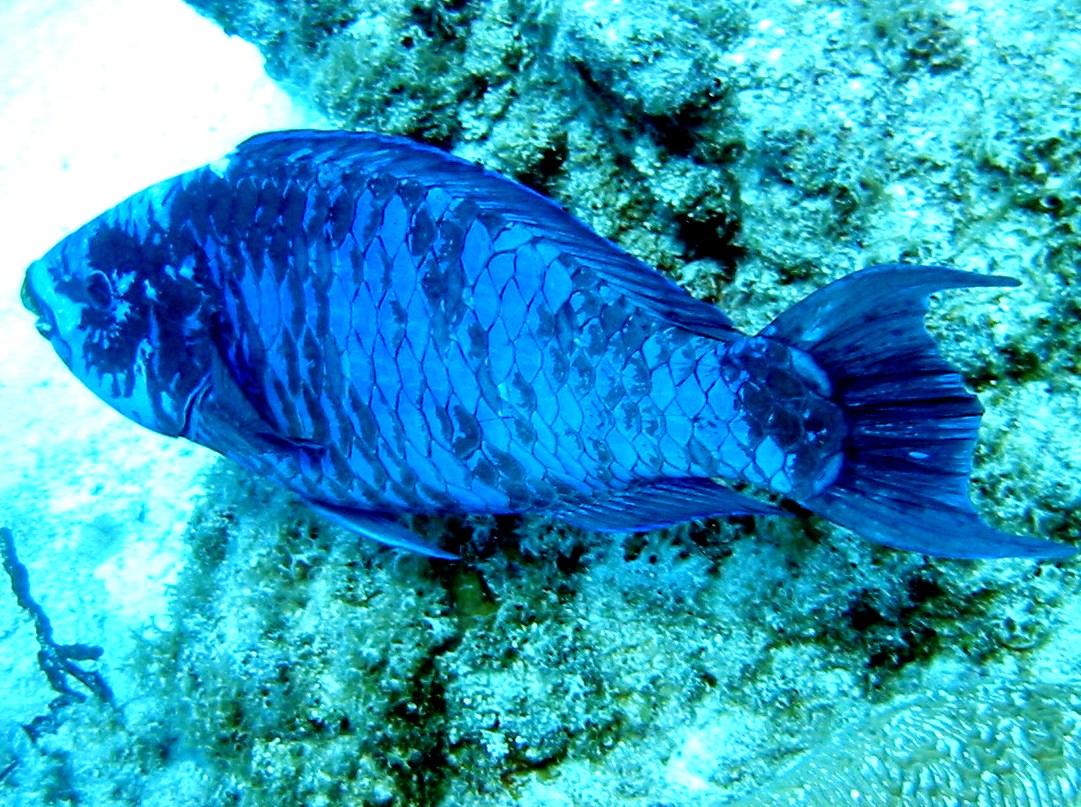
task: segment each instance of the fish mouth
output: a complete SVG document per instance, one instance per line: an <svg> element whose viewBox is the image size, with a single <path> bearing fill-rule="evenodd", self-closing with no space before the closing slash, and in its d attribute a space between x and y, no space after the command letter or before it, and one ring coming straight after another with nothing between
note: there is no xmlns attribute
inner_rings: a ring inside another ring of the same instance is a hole
<svg viewBox="0 0 1081 807"><path fill-rule="evenodd" d="M31 274L28 270L20 291L21 300L25 308L37 318L35 325L39 333L44 337L52 342L57 332L56 324L49 314L49 308L35 290L31 282Z"/></svg>
<svg viewBox="0 0 1081 807"><path fill-rule="evenodd" d="M25 308L37 317L35 324L37 331L53 345L54 349L66 365L70 366L72 356L72 351L69 345L60 337L58 328L49 308L43 301L40 295L34 290L30 277L30 272L26 273L20 292L20 298Z"/></svg>
<svg viewBox="0 0 1081 807"><path fill-rule="evenodd" d="M41 310L39 306L39 297L33 292L30 281L29 271L24 278L24 281L21 287L20 296L22 303L26 309L36 316L41 317Z"/></svg>

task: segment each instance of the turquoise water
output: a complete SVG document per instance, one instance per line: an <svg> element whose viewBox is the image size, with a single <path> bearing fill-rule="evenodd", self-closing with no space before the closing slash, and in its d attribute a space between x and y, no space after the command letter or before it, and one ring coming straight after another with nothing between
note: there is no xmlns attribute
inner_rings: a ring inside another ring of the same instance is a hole
<svg viewBox="0 0 1081 807"><path fill-rule="evenodd" d="M813 518L712 521L636 537L587 534L540 520L430 522L417 528L458 534L472 549L471 561L450 567L364 544L316 519L289 497L196 448L147 433L100 404L64 370L17 301L24 266L85 220L150 182L218 157L252 131L312 124L348 126L422 137L521 178L753 330L824 282L871 263L906 260L1001 272L1023 280L1020 290L947 295L935 305L931 331L986 408L971 494L983 516L1001 528L1078 543L1081 455L1077 340L1081 22L1073 3L719 4L703 9L676 2L200 4L228 30L253 39L291 101L261 73L259 53L178 3L97 2L0 5L0 129L11 142L0 161L0 212L10 225L0 279L4 517L56 644L96 646L58 654L108 685L66 683L85 699L49 708L57 693L39 667L36 625L5 585L0 596L0 801L16 804L1003 804L1069 805L1081 802L1081 694L1076 650L1081 633L1078 562L954 562L880 549Z"/></svg>

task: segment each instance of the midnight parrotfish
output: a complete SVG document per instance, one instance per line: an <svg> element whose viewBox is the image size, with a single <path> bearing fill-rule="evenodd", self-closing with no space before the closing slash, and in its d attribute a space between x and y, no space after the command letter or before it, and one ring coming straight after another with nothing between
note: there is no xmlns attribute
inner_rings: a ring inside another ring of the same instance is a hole
<svg viewBox="0 0 1081 807"><path fill-rule="evenodd" d="M941 357L923 325L930 294L947 288L1016 286L1009 278L924 266L879 266L852 273L808 296L755 336L742 335L718 308L694 297L525 186L429 146L377 134L286 130L252 137L222 160L154 185L86 224L29 267L21 297L64 362L91 390L120 412L156 432L200 443L295 492L317 511L367 537L448 559L452 553L424 542L397 520L404 514L537 513L601 531L640 531L711 516L776 513L779 509L723 485L763 486L873 541L904 549L952 557L1067 557L1073 547L995 530L981 521L967 495L972 452L982 409Z"/></svg>

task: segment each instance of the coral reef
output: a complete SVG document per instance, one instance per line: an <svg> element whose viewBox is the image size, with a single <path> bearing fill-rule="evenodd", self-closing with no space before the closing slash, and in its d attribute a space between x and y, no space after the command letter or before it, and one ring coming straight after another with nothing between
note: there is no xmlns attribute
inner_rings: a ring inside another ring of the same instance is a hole
<svg viewBox="0 0 1081 807"><path fill-rule="evenodd" d="M645 535L612 538L541 522L417 520L416 529L454 533L470 557L463 564L438 563L364 543L306 513L293 498L222 463L206 484L215 493L190 526L191 559L174 592L172 628L143 641L130 666L139 671L140 696L117 713L92 702L69 706L59 732L44 743L47 755L17 769L17 782L33 782L44 796L94 802L407 805L610 804L717 804L828 804L857 787L869 804L928 803L946 791L990 799L997 793L1033 793L1031 804L1067 804L1081 766L1081 707L1073 648L1081 631L1081 576L1053 565L943 563L830 538L793 521L706 523ZM1056 635L1051 626L1068 618L1075 632Z"/></svg>
<svg viewBox="0 0 1081 807"><path fill-rule="evenodd" d="M1081 697L1075 686L1041 684L1019 687L987 682L936 692L934 697L903 698L885 708L876 708L857 726L821 738L813 751L743 803L757 805L835 805L854 802L863 805L930 807L943 804L1060 805L1074 803L1081 792L1081 771L1076 764L1081 748Z"/></svg>
<svg viewBox="0 0 1081 807"><path fill-rule="evenodd" d="M88 801L414 805L651 805L901 803L1069 804L1081 790L1081 673L1074 650L1081 637L1081 580L1076 563L948 562L872 547L815 518L710 521L641 536L590 535L541 520L418 520L417 529L452 533L467 560L444 565L368 546L310 516L297 503L224 465L206 485L214 493L190 529L191 559L174 592L171 626L144 644L132 663L145 697L109 718L95 702L69 706L52 755L0 782L49 780ZM905 259L1000 271L1025 281L1016 292L955 294L936 304L932 325L944 352L963 372L988 409L972 487L978 506L1000 527L1081 541L1081 441L1078 268L1081 242L1081 15L1074 2L906 2L701 4L656 0L416 0L411 3L194 0L193 4L262 48L275 75L341 125L407 134L439 143L537 187L752 330L815 287L860 265Z"/></svg>

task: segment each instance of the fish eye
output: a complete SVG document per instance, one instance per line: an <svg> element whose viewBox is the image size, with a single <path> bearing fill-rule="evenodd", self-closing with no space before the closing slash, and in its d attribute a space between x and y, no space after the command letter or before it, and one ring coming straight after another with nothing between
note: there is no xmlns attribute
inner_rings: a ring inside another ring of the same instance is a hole
<svg viewBox="0 0 1081 807"><path fill-rule="evenodd" d="M112 286L107 276L102 271L95 271L88 277L86 285L87 293L92 304L99 309L107 309L112 305L114 294Z"/></svg>

